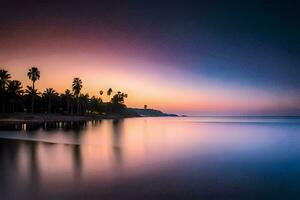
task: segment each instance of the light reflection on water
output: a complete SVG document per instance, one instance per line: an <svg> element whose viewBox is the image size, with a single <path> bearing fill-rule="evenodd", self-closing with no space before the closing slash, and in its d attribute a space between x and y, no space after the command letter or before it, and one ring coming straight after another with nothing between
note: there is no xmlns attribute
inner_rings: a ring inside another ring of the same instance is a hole
<svg viewBox="0 0 300 200"><path fill-rule="evenodd" d="M300 194L295 188L300 187L300 168L300 118L171 118L134 118L119 120L104 120L97 122L79 123L72 126L66 125L36 127L33 131L0 131L0 142L0 174L2 178L0 182L2 198L39 198L43 197L80 199L84 197L90 199L109 198L113 199L147 197L155 199L166 197L176 199L199 197L210 197L223 199L265 197L269 198L282 196L287 197L294 197Z"/></svg>

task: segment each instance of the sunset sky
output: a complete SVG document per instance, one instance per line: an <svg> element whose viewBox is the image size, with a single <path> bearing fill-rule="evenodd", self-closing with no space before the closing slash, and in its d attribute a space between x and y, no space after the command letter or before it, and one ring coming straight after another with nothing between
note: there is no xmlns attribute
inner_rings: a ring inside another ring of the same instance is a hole
<svg viewBox="0 0 300 200"><path fill-rule="evenodd" d="M142 107L146 104L151 108L160 109L166 112L195 115L300 115L300 2L294 4L286 0L284 4L268 1L255 1L239 3L239 1L223 1L206 3L188 2L176 3L172 1L146 1L110 1L99 3L54 3L22 4L1 3L0 22L0 67L9 71L13 79L21 80L24 85L31 84L26 75L29 66L38 66L41 72L41 78L35 85L41 91L50 86L60 92L70 89L73 77L80 77L83 82L83 92L98 96L100 89L105 91L110 87L115 91L123 91L129 94L126 104L131 107Z"/></svg>

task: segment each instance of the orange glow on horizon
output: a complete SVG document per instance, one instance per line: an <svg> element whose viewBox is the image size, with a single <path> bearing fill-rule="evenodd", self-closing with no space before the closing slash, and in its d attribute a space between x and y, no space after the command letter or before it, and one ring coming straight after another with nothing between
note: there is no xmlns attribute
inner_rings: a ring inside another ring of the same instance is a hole
<svg viewBox="0 0 300 200"><path fill-rule="evenodd" d="M143 49L125 39L116 39L111 35L104 34L99 36L83 37L67 37L62 31L40 30L32 35L25 33L21 36L13 36L14 46L7 41L3 43L6 50L0 55L1 65L12 75L12 79L22 80L23 86L32 85L25 74L31 65L37 66L41 72L41 79L36 82L36 86L41 92L50 87L61 93L66 89L71 89L73 77L80 77L83 82L82 93L87 93L91 96L100 96L99 91L104 90L103 100L107 102L106 90L111 87L114 92L121 91L127 93L129 97L125 103L130 107L143 107L146 103L149 108L159 109L166 112L176 112L183 113L192 111L217 112L235 112L269 110L286 107L291 107L299 102L299 94L278 94L278 92L260 90L249 87L234 86L226 83L220 83L202 76L195 77L192 72L185 70L179 63L174 64L151 54L149 49ZM33 43L28 43L29 39Z"/></svg>

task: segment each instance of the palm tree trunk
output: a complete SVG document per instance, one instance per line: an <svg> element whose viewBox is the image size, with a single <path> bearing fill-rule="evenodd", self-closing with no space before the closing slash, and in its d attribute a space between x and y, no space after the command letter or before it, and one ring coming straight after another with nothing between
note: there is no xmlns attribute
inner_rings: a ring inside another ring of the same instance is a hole
<svg viewBox="0 0 300 200"><path fill-rule="evenodd" d="M35 112L34 111L34 95L32 93L32 97L31 108L31 113Z"/></svg>
<svg viewBox="0 0 300 200"><path fill-rule="evenodd" d="M21 101L21 106L20 104L21 108L21 112L24 112L24 103L22 99Z"/></svg>
<svg viewBox="0 0 300 200"><path fill-rule="evenodd" d="M79 98L77 96L77 115L79 115Z"/></svg>
<svg viewBox="0 0 300 200"><path fill-rule="evenodd" d="M70 103L71 102L67 101L67 113L70 114Z"/></svg>
<svg viewBox="0 0 300 200"><path fill-rule="evenodd" d="M51 100L49 98L48 105L48 113L52 112L51 111Z"/></svg>
<svg viewBox="0 0 300 200"><path fill-rule="evenodd" d="M34 113L34 94L32 94L32 100L31 109L31 113ZM34 92L34 80L33 82L33 87L32 88Z"/></svg>
<svg viewBox="0 0 300 200"><path fill-rule="evenodd" d="M15 103L13 101L12 106L12 113L16 112L15 111Z"/></svg>
<svg viewBox="0 0 300 200"><path fill-rule="evenodd" d="M2 113L5 113L5 95L3 92L2 99Z"/></svg>

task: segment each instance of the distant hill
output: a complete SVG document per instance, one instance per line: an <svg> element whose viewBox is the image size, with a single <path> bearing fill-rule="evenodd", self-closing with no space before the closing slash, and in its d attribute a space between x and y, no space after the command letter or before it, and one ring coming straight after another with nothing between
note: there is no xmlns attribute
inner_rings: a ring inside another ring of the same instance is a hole
<svg viewBox="0 0 300 200"><path fill-rule="evenodd" d="M126 112L129 115L133 115L137 114L139 116L179 116L175 114L162 113L164 112L158 110L152 109L148 109L132 108L128 108L127 107Z"/></svg>

